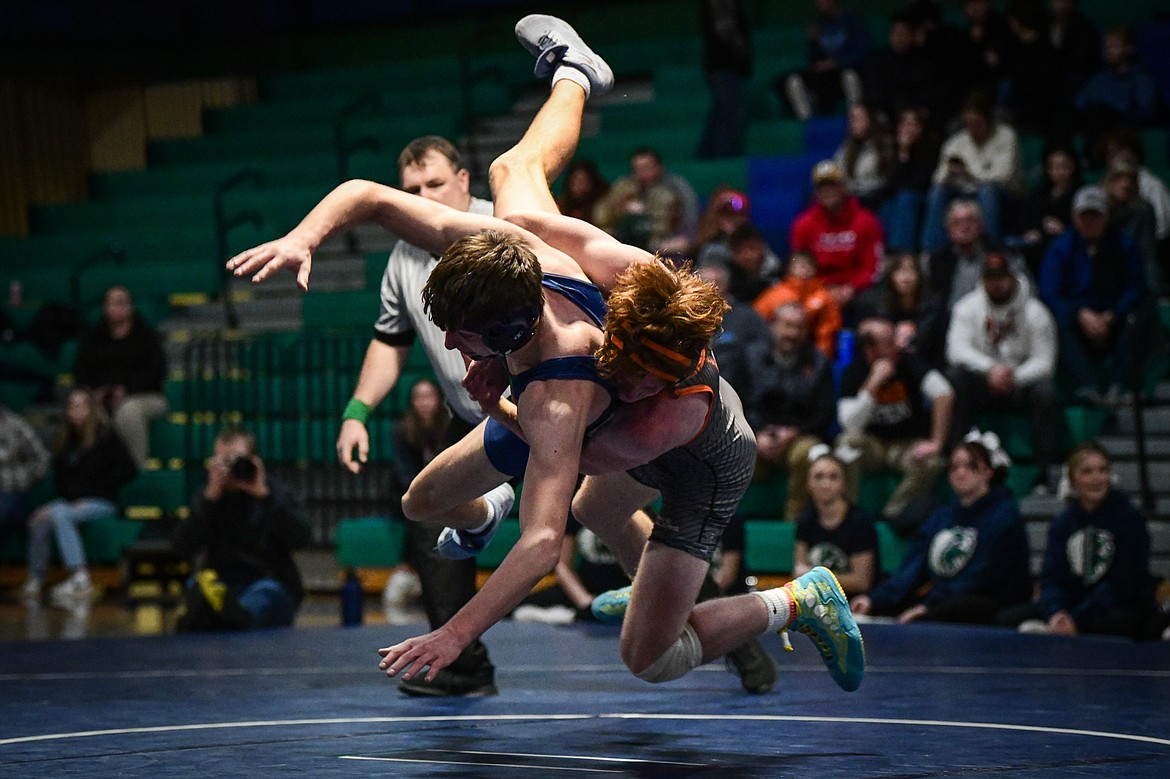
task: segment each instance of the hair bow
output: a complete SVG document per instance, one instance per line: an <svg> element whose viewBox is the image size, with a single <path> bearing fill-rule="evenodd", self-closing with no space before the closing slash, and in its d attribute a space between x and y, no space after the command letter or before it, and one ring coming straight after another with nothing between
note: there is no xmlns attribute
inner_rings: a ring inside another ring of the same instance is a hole
<svg viewBox="0 0 1170 779"><path fill-rule="evenodd" d="M992 431L981 431L974 426L964 438L964 442L973 442L981 444L989 453L992 467L997 469L1001 467L1006 469L1013 464L1009 455L1003 448L999 436Z"/></svg>
<svg viewBox="0 0 1170 779"><path fill-rule="evenodd" d="M821 457L826 455L831 454L832 450L826 443L819 443L810 448L807 457L809 463L814 462Z"/></svg>

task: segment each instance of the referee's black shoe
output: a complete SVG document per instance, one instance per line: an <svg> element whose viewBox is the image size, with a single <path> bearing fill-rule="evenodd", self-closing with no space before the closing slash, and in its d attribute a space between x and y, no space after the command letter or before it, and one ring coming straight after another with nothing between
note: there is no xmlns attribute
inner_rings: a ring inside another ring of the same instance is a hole
<svg viewBox="0 0 1170 779"><path fill-rule="evenodd" d="M442 697L484 697L498 695L498 690L494 682L494 667L489 665L471 674L454 672L447 668L440 669L431 683L424 680L425 674L420 674L411 678L400 681L398 690L407 695L419 697L423 696Z"/></svg>
<svg viewBox="0 0 1170 779"><path fill-rule="evenodd" d="M777 679L777 669L775 663L758 638L752 638L729 652L725 657L728 667L740 677L742 685L747 692L755 694L764 694L772 689Z"/></svg>

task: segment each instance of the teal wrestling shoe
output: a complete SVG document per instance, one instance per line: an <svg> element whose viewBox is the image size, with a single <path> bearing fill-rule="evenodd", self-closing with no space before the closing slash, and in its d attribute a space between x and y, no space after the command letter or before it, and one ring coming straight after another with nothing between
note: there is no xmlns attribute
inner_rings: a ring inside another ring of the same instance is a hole
<svg viewBox="0 0 1170 779"><path fill-rule="evenodd" d="M632 585L605 592L597 596L592 602L591 609L594 616L598 621L609 624L622 624L629 602Z"/></svg>
<svg viewBox="0 0 1170 779"><path fill-rule="evenodd" d="M834 681L845 691L854 691L860 686L864 672L865 660L862 636L849 608L847 599L835 575L826 568L819 566L784 586L794 600L796 615L792 627L809 637L817 647ZM791 650L784 631L780 631L786 649Z"/></svg>

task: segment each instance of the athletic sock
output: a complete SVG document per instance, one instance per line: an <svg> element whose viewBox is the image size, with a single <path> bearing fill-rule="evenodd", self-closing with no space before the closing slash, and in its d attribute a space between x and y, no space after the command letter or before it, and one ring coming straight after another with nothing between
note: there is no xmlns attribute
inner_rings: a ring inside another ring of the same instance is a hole
<svg viewBox="0 0 1170 779"><path fill-rule="evenodd" d="M567 79L579 85L585 90L586 98L590 97L591 87L588 78L584 72L577 68L567 65L560 65L556 70L553 75L551 84L555 84L558 80Z"/></svg>
<svg viewBox="0 0 1170 779"><path fill-rule="evenodd" d="M497 508L496 501L489 498L492 492L503 489L507 484L495 488L490 492L483 496L487 512L485 521L481 524L472 528L465 529L461 532L473 534L478 534L490 528L496 519Z"/></svg>
<svg viewBox="0 0 1170 779"><path fill-rule="evenodd" d="M751 593L762 599L768 610L768 623L765 632L773 632L787 628L796 618L796 605L790 591L782 587Z"/></svg>

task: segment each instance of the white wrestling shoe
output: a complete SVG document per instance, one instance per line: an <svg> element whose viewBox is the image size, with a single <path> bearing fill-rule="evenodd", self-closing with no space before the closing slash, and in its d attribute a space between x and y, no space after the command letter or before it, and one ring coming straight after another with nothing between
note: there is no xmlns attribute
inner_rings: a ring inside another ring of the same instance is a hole
<svg viewBox="0 0 1170 779"><path fill-rule="evenodd" d="M510 484L505 483L482 496L488 505L489 517L486 527L478 531L445 527L439 537L435 548L439 555L449 560L458 560L473 557L483 551L494 536L500 524L510 511L515 500L515 493Z"/></svg>
<svg viewBox="0 0 1170 779"><path fill-rule="evenodd" d="M613 84L613 72L605 61L588 47L574 29L565 21L549 15L533 14L523 18L516 24L515 31L518 39L525 48L538 59L533 73L537 78L550 77L561 64L573 67L586 75L590 85L590 96L599 96L611 91Z"/></svg>

